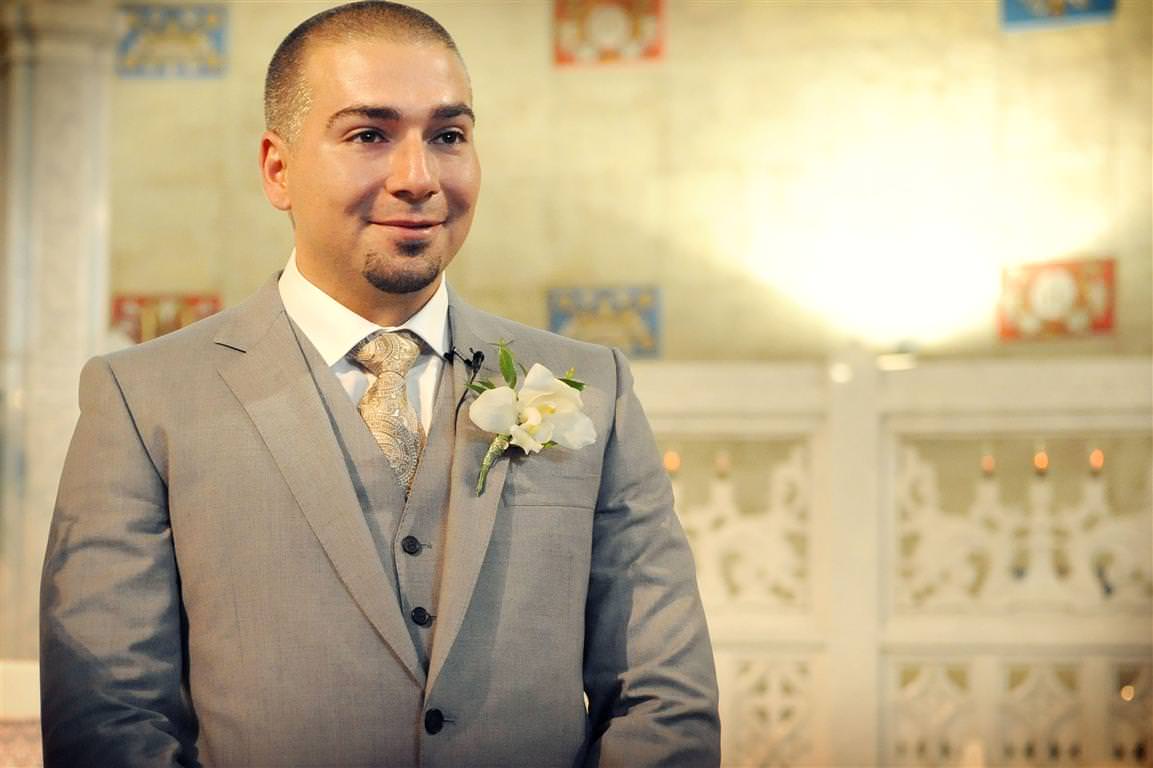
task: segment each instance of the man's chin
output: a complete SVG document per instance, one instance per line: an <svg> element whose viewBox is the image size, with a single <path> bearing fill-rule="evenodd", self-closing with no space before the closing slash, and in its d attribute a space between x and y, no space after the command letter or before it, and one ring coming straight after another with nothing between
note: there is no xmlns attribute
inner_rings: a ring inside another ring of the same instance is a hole
<svg viewBox="0 0 1153 768"><path fill-rule="evenodd" d="M388 271L376 269L366 268L363 273L364 278L376 288L382 292L392 294L411 294L424 290L434 283L441 272L430 264L427 270L394 270Z"/></svg>

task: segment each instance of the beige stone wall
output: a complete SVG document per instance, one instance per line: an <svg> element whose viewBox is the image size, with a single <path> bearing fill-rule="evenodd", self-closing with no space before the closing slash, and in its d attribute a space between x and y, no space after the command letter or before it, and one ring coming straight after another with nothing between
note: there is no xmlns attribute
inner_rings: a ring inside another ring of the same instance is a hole
<svg viewBox="0 0 1153 768"><path fill-rule="evenodd" d="M551 60L551 3L541 0L421 2L455 34L474 78L485 185L472 237L449 273L454 286L476 304L536 325L546 325L546 290L556 286L654 282L663 289L664 355L672 359L769 359L822 356L852 338L881 349L909 340L927 354L995 355L1148 354L1153 348L1151 329L1151 167L1151 7L1145 0L1121 0L1111 22L1007 33L999 25L997 4L978 0L713 2L668 0L666 57L659 63L558 70ZM228 305L239 301L284 262L291 244L288 222L262 200L256 162L263 69L280 37L319 6L304 2L230 4L231 71L218 81L116 81L113 90L112 282L116 290L220 291ZM1001 266L1080 254L1109 255L1119 260L1118 330L1111 338L1001 346L995 338L993 314Z"/></svg>

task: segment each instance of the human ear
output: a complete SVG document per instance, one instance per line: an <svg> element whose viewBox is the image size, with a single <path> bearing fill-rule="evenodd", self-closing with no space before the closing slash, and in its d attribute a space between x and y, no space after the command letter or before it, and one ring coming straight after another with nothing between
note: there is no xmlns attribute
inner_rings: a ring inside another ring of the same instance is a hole
<svg viewBox="0 0 1153 768"><path fill-rule="evenodd" d="M260 163L264 192L270 203L276 208L283 211L291 210L291 201L287 183L288 163L288 155L286 143L278 134L265 130L260 143Z"/></svg>

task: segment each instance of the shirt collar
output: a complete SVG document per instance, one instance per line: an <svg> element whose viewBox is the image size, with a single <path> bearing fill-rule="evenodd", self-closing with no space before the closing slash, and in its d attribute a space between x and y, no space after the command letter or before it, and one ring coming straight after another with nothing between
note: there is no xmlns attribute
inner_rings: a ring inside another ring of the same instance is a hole
<svg viewBox="0 0 1153 768"><path fill-rule="evenodd" d="M380 326L370 321L343 305L306 279L298 269L294 250L277 284L287 314L314 346L329 367L342 359L351 348L367 336L379 330L395 330L406 329L416 334L439 356L443 356L451 346L448 322L448 296L445 277L441 275L439 287L427 303L402 325L393 327Z"/></svg>

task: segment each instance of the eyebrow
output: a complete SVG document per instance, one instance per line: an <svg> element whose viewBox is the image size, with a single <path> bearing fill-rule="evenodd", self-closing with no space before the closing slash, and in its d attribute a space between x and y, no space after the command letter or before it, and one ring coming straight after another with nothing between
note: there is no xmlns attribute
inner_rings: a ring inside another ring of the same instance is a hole
<svg viewBox="0 0 1153 768"><path fill-rule="evenodd" d="M346 117L353 116L382 121L399 121L402 117L401 112L394 107L382 106L354 105L340 110L329 117L326 127L330 128L339 120ZM441 106L435 109L431 115L434 120L448 120L463 116L468 117L474 124L476 120L474 111L467 104L458 103Z"/></svg>

